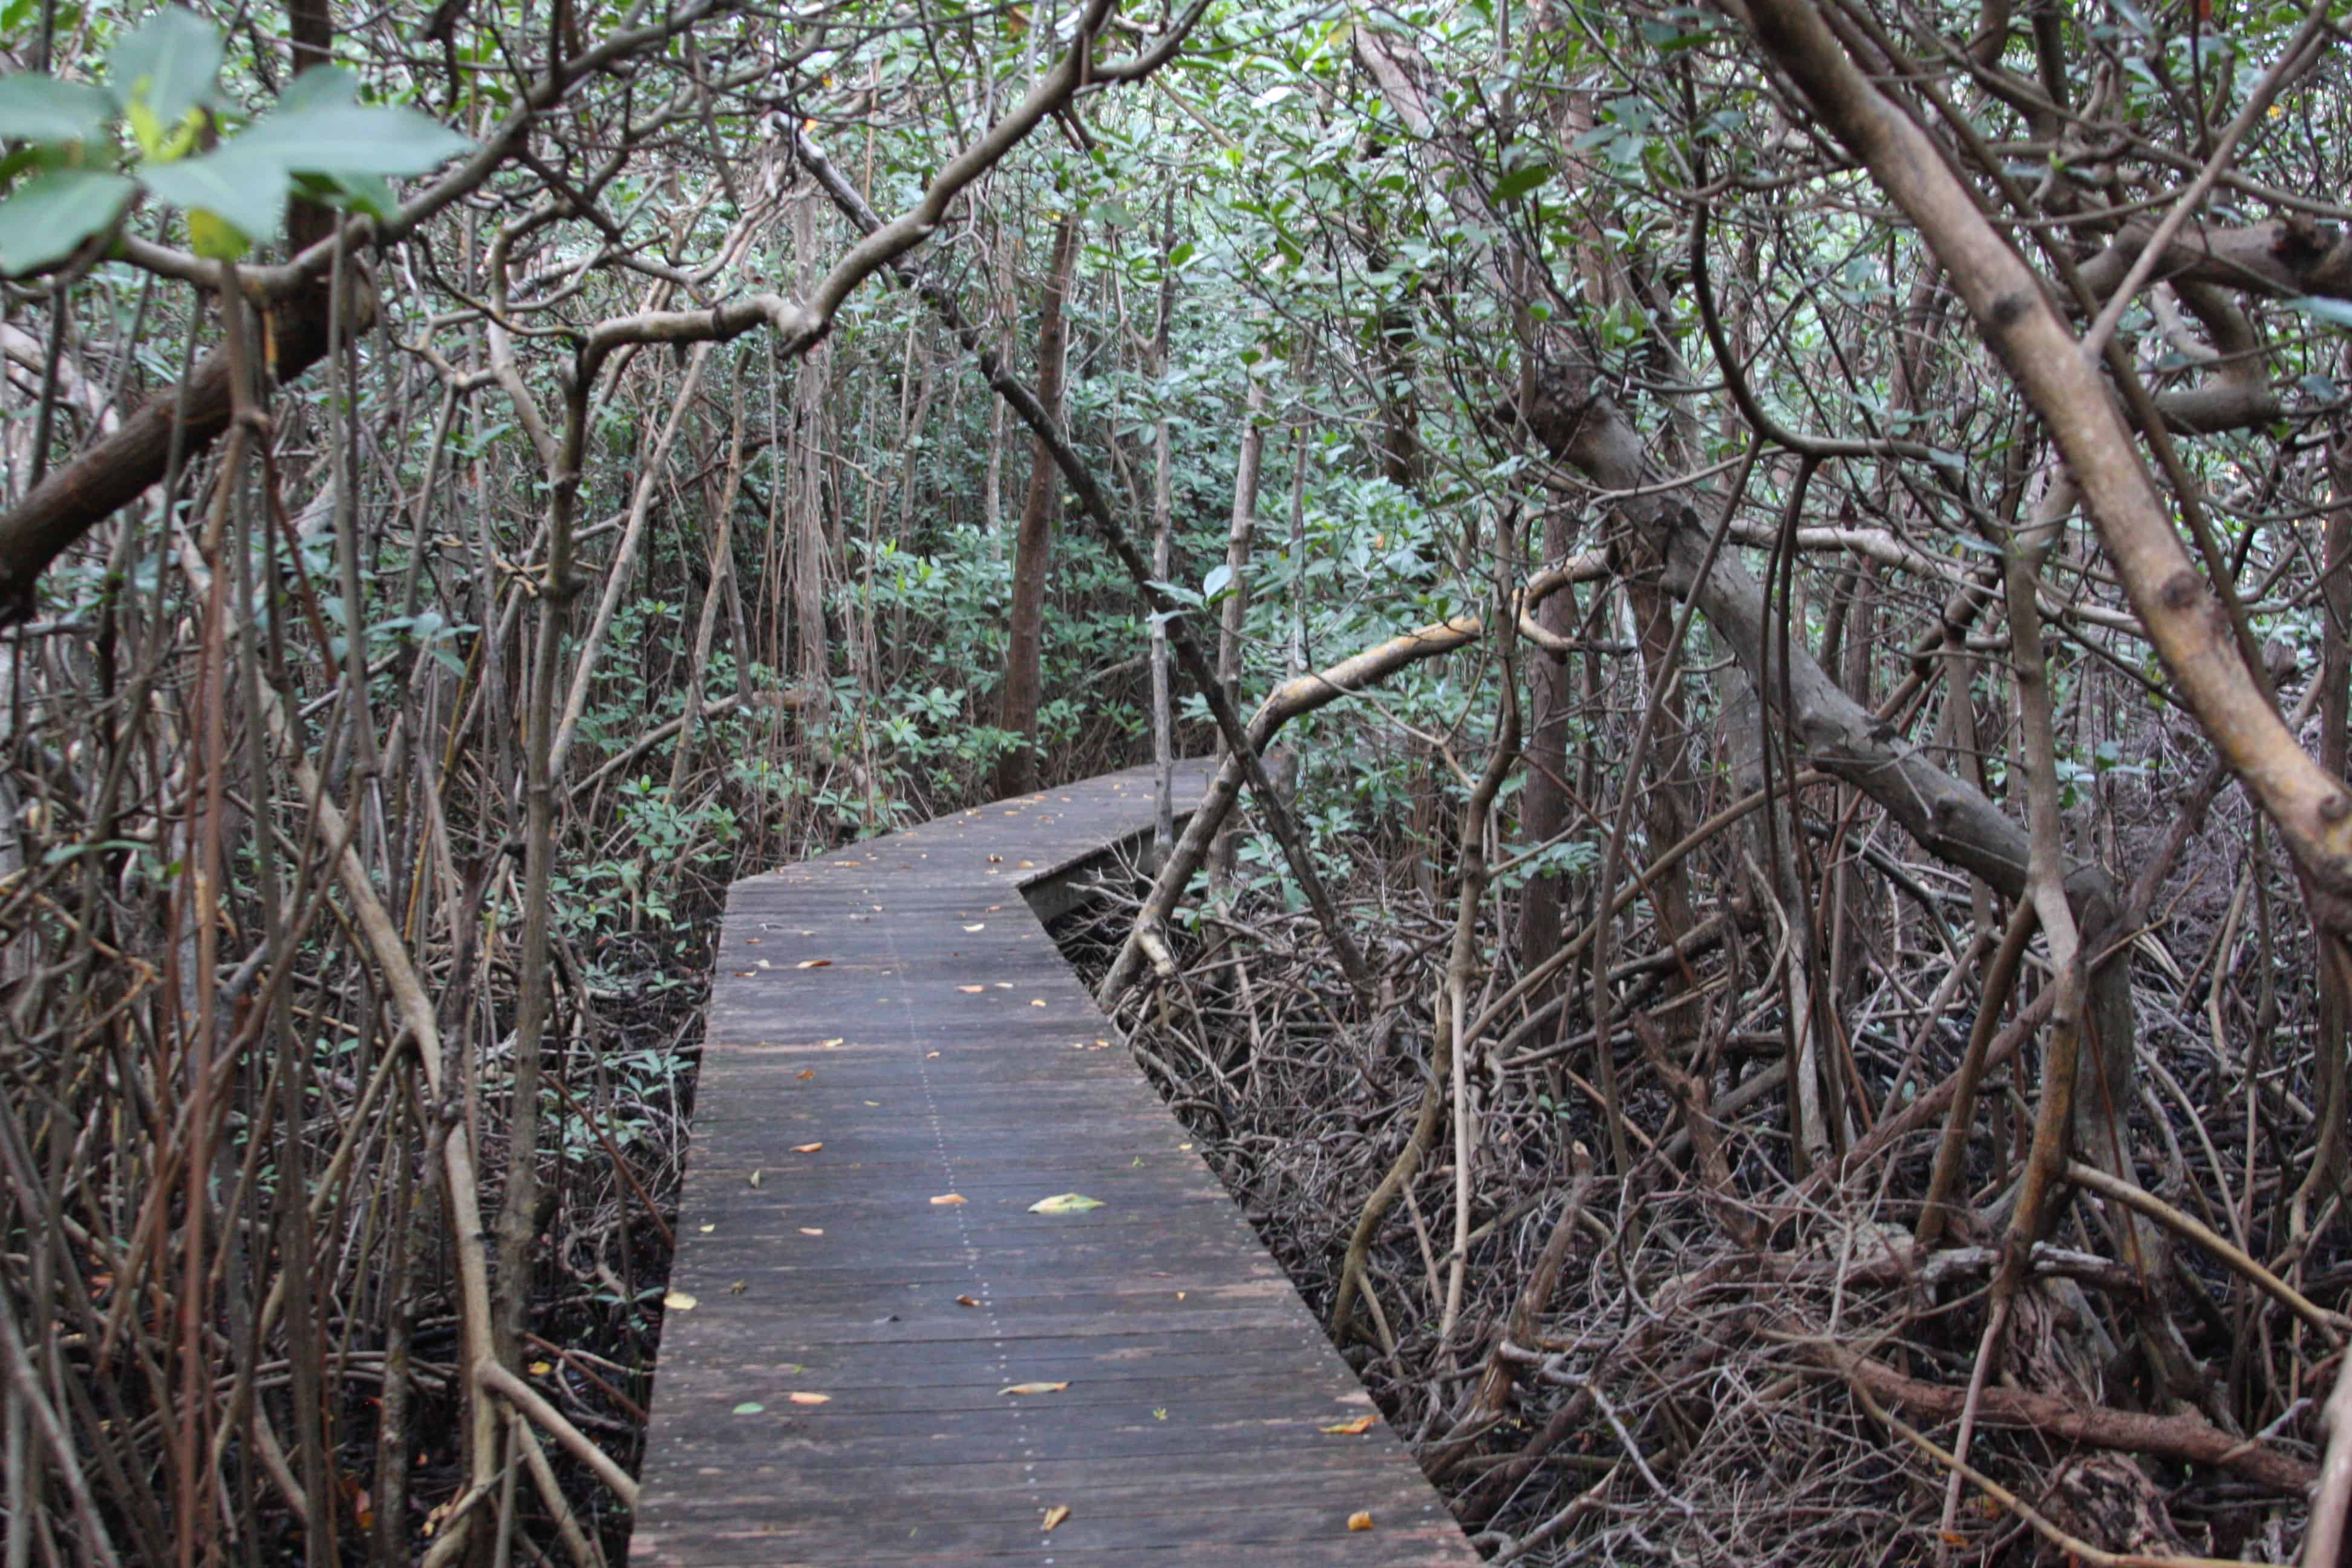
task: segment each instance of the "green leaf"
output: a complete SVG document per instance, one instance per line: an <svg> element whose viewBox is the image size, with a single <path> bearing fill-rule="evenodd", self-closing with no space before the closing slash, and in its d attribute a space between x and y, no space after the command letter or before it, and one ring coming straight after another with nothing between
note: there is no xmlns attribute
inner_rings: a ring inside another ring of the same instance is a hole
<svg viewBox="0 0 2352 1568"><path fill-rule="evenodd" d="M1551 177L1554 171L1549 164L1537 163L1525 165L1504 175L1494 186L1491 195L1497 205L1506 205L1537 189Z"/></svg>
<svg viewBox="0 0 2352 1568"><path fill-rule="evenodd" d="M2287 307L2340 326L2352 327L2352 300L2319 296L2305 296L2284 301Z"/></svg>
<svg viewBox="0 0 2352 1568"><path fill-rule="evenodd" d="M303 69L290 80L279 93L275 112L285 113L322 104L341 105L357 101L359 80L354 73L340 66L321 64Z"/></svg>
<svg viewBox="0 0 2352 1568"><path fill-rule="evenodd" d="M231 144L265 151L287 170L340 177L345 175L410 175L428 172L471 143L422 113L404 108L367 106L320 97L315 94L257 122ZM316 68L297 79L298 84L331 73Z"/></svg>
<svg viewBox="0 0 2352 1568"><path fill-rule="evenodd" d="M299 174L293 177L298 193L306 198L328 205L363 213L379 217L388 216L398 205L397 195L382 176L359 173L344 172L332 174Z"/></svg>
<svg viewBox="0 0 2352 1568"><path fill-rule="evenodd" d="M190 109L211 102L225 53L219 31L183 7L167 6L116 46L110 57L109 87L116 100L127 107L137 101L161 124L168 126L181 120Z"/></svg>
<svg viewBox="0 0 2352 1568"><path fill-rule="evenodd" d="M113 174L81 168L58 168L37 174L0 203L0 273L16 275L57 261L71 254L84 239L111 224L136 189L131 181Z"/></svg>
<svg viewBox="0 0 2352 1568"><path fill-rule="evenodd" d="M1104 1205L1101 1201L1076 1193L1066 1193L1045 1198L1029 1206L1028 1212L1040 1215L1059 1215L1083 1213Z"/></svg>
<svg viewBox="0 0 2352 1568"><path fill-rule="evenodd" d="M242 232L208 209L195 208L186 214L193 248L197 254L209 259L233 261L239 259L251 248L250 242Z"/></svg>
<svg viewBox="0 0 2352 1568"><path fill-rule="evenodd" d="M1202 599L1213 604L1230 587L1234 575L1230 563L1222 563L1213 568L1203 578L1202 592Z"/></svg>
<svg viewBox="0 0 2352 1568"><path fill-rule="evenodd" d="M87 855L125 853L152 856L152 847L138 841L121 840L106 840L92 842L74 842L53 846L43 857L43 865L53 866Z"/></svg>
<svg viewBox="0 0 2352 1568"><path fill-rule="evenodd" d="M756 1401L745 1401L735 1405L731 1413L740 1415L759 1414L764 1412L765 1407L762 1403Z"/></svg>
<svg viewBox="0 0 2352 1568"><path fill-rule="evenodd" d="M0 79L0 136L46 143L74 142L98 139L113 111L113 101L101 89L84 83L63 80L36 72L22 72Z"/></svg>
<svg viewBox="0 0 2352 1568"><path fill-rule="evenodd" d="M251 240L266 239L278 230L289 183L287 166L266 148L250 145L250 137L238 137L208 154L173 163L142 164L137 173L152 195L186 210L207 210Z"/></svg>

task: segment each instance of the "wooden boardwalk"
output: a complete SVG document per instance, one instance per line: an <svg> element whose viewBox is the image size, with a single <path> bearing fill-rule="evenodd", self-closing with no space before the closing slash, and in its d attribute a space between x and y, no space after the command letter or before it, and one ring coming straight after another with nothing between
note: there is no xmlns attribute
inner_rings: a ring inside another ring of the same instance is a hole
<svg viewBox="0 0 2352 1568"><path fill-rule="evenodd" d="M719 950L631 1558L651 1568L854 1564L1152 1568L1200 1564L1467 1566L1478 1559L1398 1440L1376 1421L1362 1436L1328 1432L1376 1411L1157 1092L1141 1077L1019 892L1148 827L1150 776L1141 769L966 812L734 886ZM1068 1215L1034 1212L1040 1200L1076 1192L1101 1205ZM1196 768L1179 785L1187 805L1203 784Z"/></svg>

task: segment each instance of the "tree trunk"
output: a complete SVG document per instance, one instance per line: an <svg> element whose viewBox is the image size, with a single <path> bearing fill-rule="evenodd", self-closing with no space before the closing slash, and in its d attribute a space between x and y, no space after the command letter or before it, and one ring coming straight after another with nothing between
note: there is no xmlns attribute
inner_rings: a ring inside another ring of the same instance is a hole
<svg viewBox="0 0 2352 1568"><path fill-rule="evenodd" d="M1572 671L1566 655L1535 654L1528 664L1530 719L1525 752L1528 773L1521 794L1520 837L1528 848L1542 844L1561 833L1568 824L1570 805L1566 785L1568 720L1573 707ZM1521 969L1528 971L1551 956L1559 944L1562 924L1562 885L1558 876L1539 870L1527 880L1521 899L1517 938ZM1543 629L1560 637L1571 637L1580 611L1573 590L1555 595L1538 608L1535 618ZM1564 558L1571 548L1571 521L1564 511L1554 510L1545 521L1544 554L1548 562ZM1559 988L1555 984L1532 999L1537 1005L1546 1000Z"/></svg>
<svg viewBox="0 0 2352 1568"><path fill-rule="evenodd" d="M1264 379L1253 374L1247 377L1244 429L1240 445L1230 519L1225 565L1230 577L1221 609L1217 678L1228 703L1242 712L1240 699L1243 626L1249 601L1247 575L1253 549L1264 445L1263 416L1266 402ZM1210 871L1213 886L1223 887L1230 879L1236 860L1239 839L1238 827L1229 825L1217 839L1211 855Z"/></svg>
<svg viewBox="0 0 2352 1568"><path fill-rule="evenodd" d="M1150 697L1155 775L1152 865L1155 871L1174 848L1174 721L1170 645L1164 623L1151 621L1149 646ZM1154 426L1152 511L1153 526L1153 569L1160 581L1168 581L1172 569L1172 447L1171 423L1163 406ZM1177 270L1171 263L1175 242L1174 194L1172 188L1164 199L1160 251L1161 279L1157 300L1149 373L1157 383L1166 376ZM1000 417L1003 407L1000 399L994 406Z"/></svg>
<svg viewBox="0 0 2352 1568"><path fill-rule="evenodd" d="M1044 440L1033 438L1031 477L1016 533L1005 674L999 723L1017 739L999 762L996 793L1007 797L1030 792L1036 784L1035 735L1042 679L1043 618L1053 538L1053 511L1061 490L1056 463ZM1050 268L1040 308L1037 395L1048 411L1058 415L1062 404L1066 331L1063 308L1076 249L1077 227L1075 215L1065 215L1058 226Z"/></svg>
<svg viewBox="0 0 2352 1568"><path fill-rule="evenodd" d="M2332 1190L2342 1176L2351 1105L2347 1103L2347 1034L2352 1034L2352 990L2323 942L2317 957L2320 988L2315 1097L2320 1110L2313 1164L2297 1197L2297 1230L2300 1235L2307 1198ZM2323 535L2324 599L2320 762L2333 778L2347 777L2348 710L2352 710L2352 515L2340 509L2328 514ZM2328 453L2335 500L2339 509L2352 504L2352 448L2338 443Z"/></svg>
<svg viewBox="0 0 2352 1568"><path fill-rule="evenodd" d="M786 510L793 531L791 573L795 635L793 679L802 694L803 734L821 730L830 710L830 657L824 596L829 572L822 433L831 362L830 347L821 342L804 355L795 372L793 421L792 501ZM817 196L814 192L793 207L793 234L805 293L816 279L815 250Z"/></svg>

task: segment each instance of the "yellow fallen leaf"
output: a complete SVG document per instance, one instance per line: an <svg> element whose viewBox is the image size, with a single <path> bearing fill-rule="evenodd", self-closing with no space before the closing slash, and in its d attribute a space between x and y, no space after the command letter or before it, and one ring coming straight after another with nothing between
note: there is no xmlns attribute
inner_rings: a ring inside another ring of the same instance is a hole
<svg viewBox="0 0 2352 1568"><path fill-rule="evenodd" d="M1029 1213L1049 1215L1058 1215L1083 1213L1103 1205L1101 1201L1078 1193L1065 1193L1042 1199L1029 1206Z"/></svg>
<svg viewBox="0 0 2352 1568"><path fill-rule="evenodd" d="M1072 1509L1066 1505L1055 1505L1045 1511L1042 1526L1042 1530L1049 1533L1072 1516Z"/></svg>
<svg viewBox="0 0 2352 1568"><path fill-rule="evenodd" d="M831 1396L825 1394L811 1392L793 1392L787 1395L790 1402L797 1405L819 1405L830 1402Z"/></svg>
<svg viewBox="0 0 2352 1568"><path fill-rule="evenodd" d="M698 1228L699 1232L707 1234L716 1230L716 1223L712 1222L700 1225Z"/></svg>
<svg viewBox="0 0 2352 1568"><path fill-rule="evenodd" d="M812 1079L815 1076L815 1069L808 1068L803 1070L796 1075L796 1079L804 1080Z"/></svg>
<svg viewBox="0 0 2352 1568"><path fill-rule="evenodd" d="M1354 1436L1368 1433L1377 1423L1378 1418L1375 1415L1368 1414L1347 1422L1321 1426L1319 1430L1328 1434Z"/></svg>
<svg viewBox="0 0 2352 1568"><path fill-rule="evenodd" d="M739 1279L730 1286L730 1293L735 1295L740 1295L747 1289L747 1280Z"/></svg>
<svg viewBox="0 0 2352 1568"><path fill-rule="evenodd" d="M806 970L830 966L832 961L824 959L812 959L801 962L794 966L798 969Z"/></svg>
<svg viewBox="0 0 2352 1568"><path fill-rule="evenodd" d="M553 1370L551 1363L542 1360L530 1363L528 1371L534 1376L545 1376Z"/></svg>
<svg viewBox="0 0 2352 1568"><path fill-rule="evenodd" d="M672 1310L683 1311L694 1310L698 1304L698 1300L691 1294L681 1290L672 1289L664 1295L663 1303L666 1308Z"/></svg>
<svg viewBox="0 0 2352 1568"><path fill-rule="evenodd" d="M1006 1386L1000 1391L1001 1394L1011 1395L1034 1394L1064 1391L1070 1385L1066 1381L1057 1382L1029 1382Z"/></svg>
<svg viewBox="0 0 2352 1568"><path fill-rule="evenodd" d="M1372 1516L1368 1511L1359 1511L1348 1517L1347 1527L1350 1531L1370 1531L1373 1527Z"/></svg>
<svg viewBox="0 0 2352 1568"><path fill-rule="evenodd" d="M1041 1008L1046 1006L1045 999L1040 998L1031 1000L1030 1006Z"/></svg>
<svg viewBox="0 0 2352 1568"><path fill-rule="evenodd" d="M814 1153L821 1151L824 1147L822 1141L801 1145L793 1146L793 1152L803 1153Z"/></svg>
<svg viewBox="0 0 2352 1568"><path fill-rule="evenodd" d="M812 1237L822 1237L825 1232L820 1227L799 1227L802 1235Z"/></svg>
<svg viewBox="0 0 2352 1568"><path fill-rule="evenodd" d="M985 922L963 924L962 930L967 932L977 932L985 929Z"/></svg>
<svg viewBox="0 0 2352 1568"><path fill-rule="evenodd" d="M968 1200L960 1194L950 1193L931 1197L929 1202L935 1206L949 1206L966 1204Z"/></svg>
<svg viewBox="0 0 2352 1568"><path fill-rule="evenodd" d="M958 986L959 991L965 994L983 994L987 986L978 984Z"/></svg>

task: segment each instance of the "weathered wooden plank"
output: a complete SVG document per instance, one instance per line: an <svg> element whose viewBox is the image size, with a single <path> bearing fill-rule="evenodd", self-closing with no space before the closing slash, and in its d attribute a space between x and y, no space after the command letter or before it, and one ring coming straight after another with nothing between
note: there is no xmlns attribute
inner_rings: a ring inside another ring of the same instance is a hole
<svg viewBox="0 0 2352 1568"><path fill-rule="evenodd" d="M925 1492L985 1489L985 1478L1007 1464L1025 1471L1051 1468L1069 1478L1068 1489L1090 1493L1113 1488L1118 1476L1199 1474L1221 1479L1237 1498L1272 1480L1286 1500L1308 1482L1343 1490L1359 1508L1381 1499L1430 1500L1431 1495L1410 1468L1365 1463L1402 1450L1373 1444L1359 1452L1317 1454L1315 1446L1334 1444L1302 1420L1257 1421L1232 1413L1176 1427L1140 1410L1127 1423L1096 1417L1070 1426L1056 1419L1007 1424L971 1412L875 1419L867 1436L839 1436L822 1421L779 1418L761 1434L761 1455L742 1453L749 1445L704 1438L690 1448L702 1461L696 1507L707 1511L713 1495L754 1483L772 1496L786 1497L796 1485L829 1495L846 1488L874 1496L872 1473L915 1463L923 1468ZM764 1417L737 1417L735 1426L760 1426ZM1009 1458L957 1458L985 1450Z"/></svg>
<svg viewBox="0 0 2352 1568"><path fill-rule="evenodd" d="M1385 1531L1377 1543L1355 1537L1286 1544L1257 1553L1220 1546L1214 1561L1278 1563L1285 1568L1357 1568L1369 1562L1389 1568L1461 1568L1461 1537L1449 1521L1435 1524ZM1208 1555L1192 1545L1086 1547L1057 1536L1052 1541L1008 1553L961 1552L951 1554L889 1555L890 1568L1011 1568L1014 1565L1059 1564L1061 1568L1190 1568ZM692 1560L698 1563L762 1568L854 1564L869 1560L853 1551L821 1558L792 1557L728 1542Z"/></svg>
<svg viewBox="0 0 2352 1568"><path fill-rule="evenodd" d="M1393 1434L1329 1432L1371 1412L1370 1402L1174 1118L1126 1058L1021 897L1021 885L1088 865L1149 824L1150 779L1139 771L966 812L737 884L721 935L672 1287L696 1301L665 1321L633 1559L665 1568L867 1563L1178 1568L1239 1562L1360 1568L1472 1563L1475 1556ZM1031 1205L1063 1191L1100 1201L1086 1213L1038 1215ZM1003 1390L1030 1382L1068 1386L1019 1396ZM1041 1523L1055 1505L1074 1511L1052 1532Z"/></svg>
<svg viewBox="0 0 2352 1568"><path fill-rule="evenodd" d="M966 1568L970 1565L1034 1564L1043 1568L1075 1568L1097 1563L1174 1568L1240 1563L1294 1568L1461 1568L1478 1560L1451 1520L1402 1520L1357 1534L1326 1509L1272 1513L1207 1507L1171 1517L1108 1518L1076 1515L1056 1532L960 1529L951 1523L899 1523L886 1509L878 1521L862 1510L844 1510L829 1530L813 1541L803 1534L761 1533L755 1525L727 1531L665 1532L643 1560L667 1568L793 1568L887 1563L895 1568Z"/></svg>

